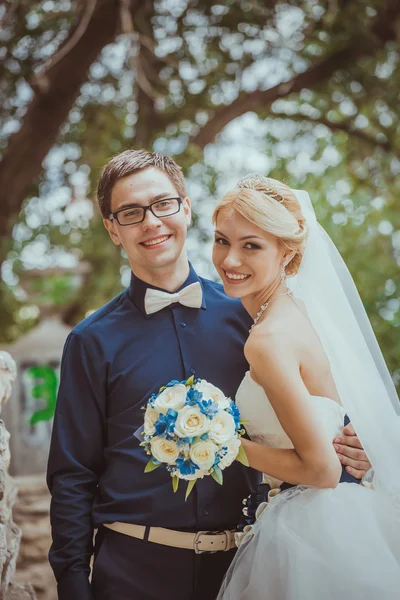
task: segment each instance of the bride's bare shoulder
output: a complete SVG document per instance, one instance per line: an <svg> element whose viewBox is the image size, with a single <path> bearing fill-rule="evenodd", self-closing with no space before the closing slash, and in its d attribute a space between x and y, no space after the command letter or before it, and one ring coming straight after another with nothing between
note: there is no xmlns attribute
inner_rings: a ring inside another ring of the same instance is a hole
<svg viewBox="0 0 400 600"><path fill-rule="evenodd" d="M298 355L302 347L308 343L307 329L309 324L303 301L296 301L297 305L287 305L284 310L276 310L266 319L255 327L252 331L245 345L244 351L246 358L250 364L252 360L261 353L266 357L271 353L275 356L281 352L287 355Z"/></svg>
<svg viewBox="0 0 400 600"><path fill-rule="evenodd" d="M287 353L293 346L293 333L284 326L274 322L274 326L261 324L253 330L246 343L244 349L245 356L250 365L258 358L262 355L264 360L271 356L276 356L282 352Z"/></svg>

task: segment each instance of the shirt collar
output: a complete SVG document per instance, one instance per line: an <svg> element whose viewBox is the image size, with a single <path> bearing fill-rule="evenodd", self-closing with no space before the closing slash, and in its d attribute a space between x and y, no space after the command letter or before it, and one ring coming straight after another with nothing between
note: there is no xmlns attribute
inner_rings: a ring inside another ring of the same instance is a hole
<svg viewBox="0 0 400 600"><path fill-rule="evenodd" d="M147 315L145 310L144 303L145 295L148 288L169 292L161 288L152 285L141 280L132 273L131 276L131 280L129 288L129 294L134 304L146 318L148 318L154 315ZM204 291L204 287L201 280L191 264L189 262L189 275L185 281L176 291L177 293L189 285L199 281L202 288L202 309L206 309L206 304Z"/></svg>

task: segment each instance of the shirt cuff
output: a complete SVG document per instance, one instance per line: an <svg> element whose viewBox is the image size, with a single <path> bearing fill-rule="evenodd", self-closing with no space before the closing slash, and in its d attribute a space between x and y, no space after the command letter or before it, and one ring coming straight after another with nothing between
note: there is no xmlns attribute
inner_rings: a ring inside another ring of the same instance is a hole
<svg viewBox="0 0 400 600"><path fill-rule="evenodd" d="M87 573L83 572L78 572L74 573L72 572L62 578L57 587L58 595L58 600L70 600L74 599L78 600L93 600L93 597Z"/></svg>

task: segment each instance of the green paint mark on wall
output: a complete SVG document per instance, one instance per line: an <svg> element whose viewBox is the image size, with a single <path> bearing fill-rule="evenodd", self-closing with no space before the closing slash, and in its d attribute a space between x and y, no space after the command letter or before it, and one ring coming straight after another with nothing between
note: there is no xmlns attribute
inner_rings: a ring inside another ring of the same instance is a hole
<svg viewBox="0 0 400 600"><path fill-rule="evenodd" d="M52 419L54 415L56 403L58 384L58 376L54 368L47 365L36 365L27 369L26 373L33 381L31 392L32 398L43 401L47 404L44 408L33 413L29 420L30 425L33 425L41 421L48 421Z"/></svg>

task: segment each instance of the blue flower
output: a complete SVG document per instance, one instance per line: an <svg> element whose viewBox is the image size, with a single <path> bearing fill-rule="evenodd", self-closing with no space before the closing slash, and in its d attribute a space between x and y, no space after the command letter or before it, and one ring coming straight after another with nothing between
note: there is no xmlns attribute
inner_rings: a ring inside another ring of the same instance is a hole
<svg viewBox="0 0 400 600"><path fill-rule="evenodd" d="M224 458L227 453L228 450L227 447L223 447L216 453L215 457L215 461L213 467L217 466L222 459Z"/></svg>
<svg viewBox="0 0 400 600"><path fill-rule="evenodd" d="M219 408L217 404L211 400L206 400L202 399L198 404L202 413L212 419L219 411Z"/></svg>
<svg viewBox="0 0 400 600"><path fill-rule="evenodd" d="M153 393L150 397L148 403L149 401L150 406L154 408L154 404L159 394L157 394ZM144 409L146 408L145 406Z"/></svg>
<svg viewBox="0 0 400 600"><path fill-rule="evenodd" d="M172 380L168 383L167 383L165 387L173 387L173 386L181 384L181 382L177 380Z"/></svg>
<svg viewBox="0 0 400 600"><path fill-rule="evenodd" d="M181 474L185 476L188 475L192 475L196 473L196 472L199 468L199 466L194 463L191 459L187 459L178 457L176 461L176 465L178 468Z"/></svg>
<svg viewBox="0 0 400 600"><path fill-rule="evenodd" d="M195 439L195 437L187 437L185 438L180 438L181 441L186 444L190 444L189 445L193 443Z"/></svg>
<svg viewBox="0 0 400 600"><path fill-rule="evenodd" d="M203 396L203 394L197 390L190 389L187 393L186 397L186 401L185 404L188 405L192 406L197 404L199 405L202 400Z"/></svg>
<svg viewBox="0 0 400 600"><path fill-rule="evenodd" d="M229 414L231 414L234 419L236 429L240 428L240 413L239 409L236 404L232 401L231 400L229 407L226 409Z"/></svg>
<svg viewBox="0 0 400 600"><path fill-rule="evenodd" d="M174 431L176 419L178 414L176 410L169 409L166 414L160 414L157 420L154 424L155 430L156 435L159 436L163 435L170 436L174 436Z"/></svg>
<svg viewBox="0 0 400 600"><path fill-rule="evenodd" d="M166 431L169 424L169 423L165 415L161 414L160 414L158 419L157 420L154 424L155 430L156 435L158 436L163 435Z"/></svg>

